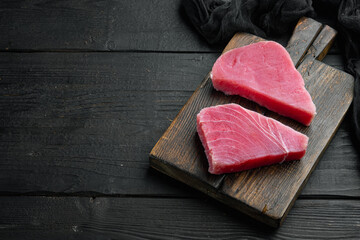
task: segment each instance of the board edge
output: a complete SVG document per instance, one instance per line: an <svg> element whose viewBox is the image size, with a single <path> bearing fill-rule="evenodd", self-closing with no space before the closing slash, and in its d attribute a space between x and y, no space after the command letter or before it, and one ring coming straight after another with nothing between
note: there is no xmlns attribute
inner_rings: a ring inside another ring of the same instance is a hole
<svg viewBox="0 0 360 240"><path fill-rule="evenodd" d="M232 208L245 215L252 217L252 218L269 226L276 228L280 227L284 217L275 217L268 215L264 214L256 209L237 199L223 193L216 188L192 176L187 172L182 170L171 164L166 164L166 168L164 163L165 161L160 159L155 156L150 154L149 158L150 162L150 167L156 170L193 188L218 201L227 206ZM192 184L184 179L189 180L190 177L194 184ZM224 177L227 175L223 175L223 179Z"/></svg>

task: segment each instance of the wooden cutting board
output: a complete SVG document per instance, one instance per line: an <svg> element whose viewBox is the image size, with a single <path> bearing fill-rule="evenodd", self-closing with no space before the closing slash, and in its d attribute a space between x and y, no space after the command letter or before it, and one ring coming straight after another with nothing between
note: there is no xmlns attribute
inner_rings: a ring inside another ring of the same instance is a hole
<svg viewBox="0 0 360 240"><path fill-rule="evenodd" d="M150 153L150 166L190 186L250 216L274 227L280 226L315 167L318 161L340 124L353 99L353 76L333 68L321 62L328 51L336 35L336 31L328 26L323 25L310 18L302 18L298 23L288 44L287 49L295 65L304 78L305 84L317 108L317 114L308 128L290 119L283 117L239 96L227 96L213 89L209 73L181 110ZM299 161L293 161L231 174L213 175L208 173L208 165L204 150L196 131L196 116L202 108L227 103L237 103L244 107L258 112L275 119L305 134L310 138L306 155ZM235 35L226 47L224 53L228 50L264 40L254 35L240 33Z"/></svg>

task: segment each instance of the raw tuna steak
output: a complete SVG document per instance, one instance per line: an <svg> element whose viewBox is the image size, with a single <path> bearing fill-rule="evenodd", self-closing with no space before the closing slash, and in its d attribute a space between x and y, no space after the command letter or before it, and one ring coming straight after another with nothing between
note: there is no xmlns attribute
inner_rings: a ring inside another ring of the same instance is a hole
<svg viewBox="0 0 360 240"><path fill-rule="evenodd" d="M310 95L304 87L304 81L302 77L295 67L286 49L276 42L268 41L264 41L228 51L217 59L212 69L212 81L215 89L230 95L239 95L250 100L254 101L267 108L282 115L293 119L308 126L314 117L316 109Z"/></svg>
<svg viewBox="0 0 360 240"><path fill-rule="evenodd" d="M297 160L303 157L307 147L308 137L290 128L275 120L246 109L236 104L226 104L202 109L197 116L197 130L201 141L204 147L209 164L209 172L215 174L230 173L286 161Z"/></svg>

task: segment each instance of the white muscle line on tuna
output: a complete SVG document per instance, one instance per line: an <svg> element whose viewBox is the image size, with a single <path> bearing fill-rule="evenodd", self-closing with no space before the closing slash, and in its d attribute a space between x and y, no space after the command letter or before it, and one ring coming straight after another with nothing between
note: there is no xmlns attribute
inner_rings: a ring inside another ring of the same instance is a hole
<svg viewBox="0 0 360 240"><path fill-rule="evenodd" d="M237 119L238 120L240 121L238 122L243 122L244 120L239 118L235 115L231 114L227 112L224 112L221 108L220 110L223 114L230 115L232 117ZM240 114L249 121L249 123L253 124L250 119L249 119L240 112L236 111L235 112L236 112ZM234 112L231 108L228 108L224 106L223 108L229 109L230 110Z"/></svg>
<svg viewBox="0 0 360 240"><path fill-rule="evenodd" d="M289 151L286 144L285 143L283 139L283 137L280 131L278 131L278 125L277 127L274 123L274 127L275 126L277 131L279 134L279 138L282 143L283 146L285 151L285 155L283 159L280 163L284 162L289 154Z"/></svg>
<svg viewBox="0 0 360 240"><path fill-rule="evenodd" d="M241 115L252 125L256 128L261 132L263 131L267 132L256 120L253 116L246 111L244 111L248 116L245 115L241 112L225 106L222 107L225 108L233 112L235 112ZM226 114L231 116L237 119L241 122L244 120L239 118L235 115L231 114L227 112L223 112L223 114ZM267 137L273 142L275 141L272 141L277 139L271 139L267 136L264 134ZM277 145L278 144L274 143L275 144Z"/></svg>
<svg viewBox="0 0 360 240"><path fill-rule="evenodd" d="M219 151L216 150L217 148L215 150L213 149L210 151L215 152L213 151L218 152L229 152L227 151L223 150L227 148L231 148L235 150L236 150L236 154L238 154L238 151L242 151L242 149L240 149L234 146L230 145L226 145L224 148L224 146L220 147L223 148ZM248 153L244 152L246 155L250 155Z"/></svg>
<svg viewBox="0 0 360 240"><path fill-rule="evenodd" d="M261 129L264 136L268 137L268 139L281 149L285 151L285 155L287 153L283 145L277 138L275 134L272 130L272 128L269 124L268 122L268 118L265 117L266 123L267 121L268 128L264 127L264 126L260 118L260 115L257 115L257 120L250 114L247 112L246 112L253 120L254 118L254 122L256 122Z"/></svg>
<svg viewBox="0 0 360 240"><path fill-rule="evenodd" d="M215 130L217 131L212 131L205 134L208 135L214 133L232 133L230 132L235 133L237 133L235 134L243 136L236 131L230 130Z"/></svg>
<svg viewBox="0 0 360 240"><path fill-rule="evenodd" d="M216 123L225 122L234 123L232 121L226 120L201 120L200 123Z"/></svg>
<svg viewBox="0 0 360 240"><path fill-rule="evenodd" d="M218 120L216 121L201 121L201 123L218 123L220 122L231 123L233 128L241 129L242 130L239 126L238 124L234 124L234 122L233 121L223 120ZM241 133L237 131L228 130L224 131L218 130L217 131L213 131L209 132L206 134L208 138L208 134L215 133L223 133L232 132L236 134L238 136L242 137L242 138L244 137ZM226 113L225 114L231 115L229 116L234 116L234 117L236 116ZM247 139L250 140L252 139Z"/></svg>
<svg viewBox="0 0 360 240"><path fill-rule="evenodd" d="M267 118L266 117L266 121L269 128L275 137L276 137L275 133L276 131L279 136L276 138L281 140L278 141L280 145L279 145L281 149L283 149L285 154L283 159L280 163L284 162L287 157L289 152L285 143L282 136L280 131L279 131L277 126L275 125L273 126L277 129L276 130L275 132L273 131L271 130L274 129L270 126L273 124L269 123L269 119Z"/></svg>
<svg viewBox="0 0 360 240"><path fill-rule="evenodd" d="M241 157L246 159L247 158L252 157L251 155L246 152L245 151L240 154L239 151L240 150L234 147L230 146L228 147L230 147L237 151L236 153L231 152L224 150L216 151L218 150L211 150L212 154L217 154L224 153L228 155L231 155L235 157L235 159L239 159L240 155Z"/></svg>
<svg viewBox="0 0 360 240"><path fill-rule="evenodd" d="M209 125L206 123L227 123L231 124L230 127L232 127L236 128L240 130L242 130L242 127L241 129L237 123L236 125L233 121L227 120L215 120L213 121L203 121L199 122L202 124ZM230 114L229 114L227 115L234 116ZM217 131L220 132L220 131L221 130ZM214 132L213 130L212 132ZM237 131L236 133L238 133Z"/></svg>
<svg viewBox="0 0 360 240"><path fill-rule="evenodd" d="M240 114L252 125L256 128L257 128L260 133L261 133L266 137L272 142L276 145L277 145L277 143L273 141L276 139L271 139L268 135L264 134L268 132L256 121L256 119L247 112L245 112L249 115L247 116L242 113L238 111L234 110L236 112ZM239 119L241 121L243 121L236 116L231 114L228 115L233 116L233 117ZM230 110L232 110L231 108Z"/></svg>
<svg viewBox="0 0 360 240"><path fill-rule="evenodd" d="M270 134L274 137L279 144L280 148L284 149L285 153L287 153L286 146L285 146L283 141L280 142L278 139L279 139L273 130L273 129L270 123L269 124L269 119L267 118L265 118L268 128L269 129L271 133L268 134ZM280 132L279 135L281 136ZM277 130L279 129L275 129ZM278 132L280 131L276 131ZM260 119L259 120L260 122Z"/></svg>
<svg viewBox="0 0 360 240"><path fill-rule="evenodd" d="M234 163L239 163L239 161L239 159L235 157L232 157L228 155L226 157L227 160L231 160L233 164ZM224 157L222 155L221 159L217 158L219 157L213 156L214 153L211 153L211 154L213 158L213 162L216 162L217 160L221 160L222 162L224 161ZM219 154L223 153L227 153L226 152L216 152L216 156L219 153ZM242 163L246 161L241 161L240 163Z"/></svg>
<svg viewBox="0 0 360 240"><path fill-rule="evenodd" d="M228 161L226 164L226 165L231 164L239 164L240 167L241 165L242 164L246 161L239 161L239 159L229 156L227 156L225 157L220 158L222 159L215 157L215 160L213 156L214 161L213 159L214 162L220 160L224 163L224 159Z"/></svg>
<svg viewBox="0 0 360 240"><path fill-rule="evenodd" d="M245 137L239 133L239 132L231 130L222 131L220 130L215 130L217 131L213 131L206 133L206 136L208 139L209 135L209 134L216 133L234 133L238 136L243 137ZM211 142L213 141L209 141L207 142Z"/></svg>
<svg viewBox="0 0 360 240"><path fill-rule="evenodd" d="M280 145L282 144L277 140L276 136L274 136L265 129L261 123L259 114L258 116L257 116L259 120L257 121L251 114L246 111L244 111L249 117L253 119L253 121L250 120L250 119L240 112L236 110L234 110L225 106L225 108L229 109L230 110L234 111L240 114L245 118L252 124L266 137L275 145L281 147L279 148L284 148ZM232 115L233 116L237 118L236 116ZM231 115L230 113L229 115Z"/></svg>
<svg viewBox="0 0 360 240"><path fill-rule="evenodd" d="M260 118L260 115L257 115L258 120L257 122L262 129L264 133L268 134L268 136L272 137L272 138L277 146L278 146L282 149L284 148L282 147L280 142L278 140L276 136L272 130L271 126L269 126L268 120L266 117L265 120L267 122L268 128L264 127L264 126Z"/></svg>
<svg viewBox="0 0 360 240"><path fill-rule="evenodd" d="M287 146L284 141L283 137L281 133L281 131L279 131L278 126L275 124L270 124L273 125L276 129L277 134L278 132L278 138L279 138L281 142L283 147L284 147L284 149L286 152L287 155L289 151L288 152Z"/></svg>
<svg viewBox="0 0 360 240"><path fill-rule="evenodd" d="M269 124L269 119L267 118L265 118L266 122L267 122L268 128L269 129L271 133L268 133L272 135L280 148L281 149L283 150L285 154L285 158L282 160L284 161L288 154L288 151L286 146L283 140L280 132L279 132L277 126L276 129L277 131L274 132L272 127L270 123ZM279 133L279 137L275 134L275 132Z"/></svg>
<svg viewBox="0 0 360 240"><path fill-rule="evenodd" d="M271 136L266 129L264 129L262 125L257 121L256 120L253 116L246 111L243 111L254 121L252 121L246 116L241 112L224 106L224 108L228 109L234 112L236 112L243 116L244 118L248 120L250 124L251 124L256 128L275 145L278 146L279 144L275 137L271 137ZM236 116L231 114L230 114L228 115L235 117L241 121L243 121ZM265 134L266 133L268 134Z"/></svg>
<svg viewBox="0 0 360 240"><path fill-rule="evenodd" d="M242 161L242 160L247 158L251 158L252 156L245 151L242 151L241 150L241 149L231 146L225 146L234 149L236 152L237 153L229 152L229 150L223 150L225 149L220 150L216 149L212 149L207 152L207 154L212 156L213 158L214 161L220 153L220 155L225 155L226 157L231 159L235 162L237 162ZM238 159L241 155L242 159ZM239 153L239 149L241 151L241 153ZM222 157L223 159L223 156Z"/></svg>
<svg viewBox="0 0 360 240"><path fill-rule="evenodd" d="M231 121L229 120L207 120L205 121L200 121L200 124L205 124L207 125L212 123L216 124L220 124L223 123L223 125L229 124L229 127L231 123L231 127L236 126L234 127L239 127Z"/></svg>
<svg viewBox="0 0 360 240"><path fill-rule="evenodd" d="M283 145L278 139L274 131L273 130L273 129L269 123L269 119L267 118L265 118L265 120L267 124L268 128L265 127L263 128L266 133L270 135L269 136L273 137L274 141L276 142L280 149L284 150L286 154L286 152L285 149ZM258 116L258 120L260 125L264 126L262 122L261 121L259 114Z"/></svg>
<svg viewBox="0 0 360 240"><path fill-rule="evenodd" d="M216 142L223 140L228 140L239 143L241 146L246 146L245 144L239 141L229 138L218 138L218 139L210 141L207 142L210 150L210 144Z"/></svg>

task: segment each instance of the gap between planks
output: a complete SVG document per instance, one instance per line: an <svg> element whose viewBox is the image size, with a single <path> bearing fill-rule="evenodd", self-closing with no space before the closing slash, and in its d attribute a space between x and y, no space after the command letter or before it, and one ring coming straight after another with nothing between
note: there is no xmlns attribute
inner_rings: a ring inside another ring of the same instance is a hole
<svg viewBox="0 0 360 240"><path fill-rule="evenodd" d="M13 197L32 197L65 198L81 197L80 198L86 197L95 199L98 198L138 198L161 199L209 199L213 200L214 199L200 191L196 191L196 196L187 196L171 195L149 194L106 194L95 192L76 192L72 193L56 192L38 192L20 193L4 192L0 192L0 198ZM316 194L312 195L300 195L297 199L306 200L360 200L360 196L335 195L319 195ZM220 202L216 201L216 205ZM222 204L227 206L226 204L220 203Z"/></svg>
<svg viewBox="0 0 360 240"><path fill-rule="evenodd" d="M0 53L159 53L180 54L197 54L195 53L204 54L212 54L216 53L219 54L223 51L213 50L215 51L175 51L147 50L130 50L132 49L126 50L103 50L81 49L41 49L37 50L29 49L16 49L12 50L0 50Z"/></svg>

